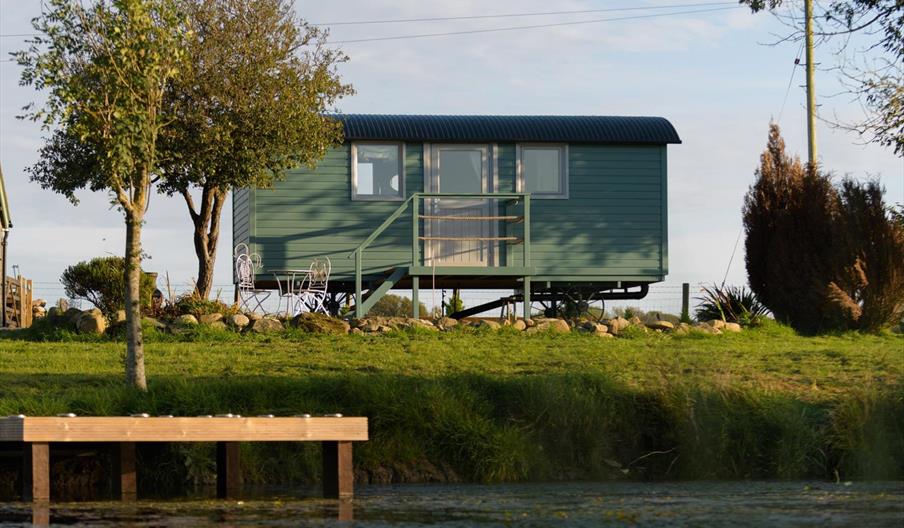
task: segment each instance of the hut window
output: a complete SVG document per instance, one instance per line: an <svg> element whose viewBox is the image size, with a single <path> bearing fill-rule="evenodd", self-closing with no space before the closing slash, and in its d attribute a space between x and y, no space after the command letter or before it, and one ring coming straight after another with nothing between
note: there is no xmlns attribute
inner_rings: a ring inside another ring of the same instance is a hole
<svg viewBox="0 0 904 528"><path fill-rule="evenodd" d="M519 192L530 192L534 198L568 198L567 159L567 148L563 145L518 145L517 186Z"/></svg>
<svg viewBox="0 0 904 528"><path fill-rule="evenodd" d="M404 172L402 162L404 158L404 148L402 144L390 143L357 143L352 145L352 200L404 200Z"/></svg>

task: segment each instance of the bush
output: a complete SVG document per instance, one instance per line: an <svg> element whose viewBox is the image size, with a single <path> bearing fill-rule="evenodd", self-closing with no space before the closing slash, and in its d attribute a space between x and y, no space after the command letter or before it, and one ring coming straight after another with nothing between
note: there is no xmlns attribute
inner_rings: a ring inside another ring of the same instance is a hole
<svg viewBox="0 0 904 528"><path fill-rule="evenodd" d="M228 305L218 300L212 300L200 297L195 292L191 292L178 297L173 303L167 315L174 317L184 314L190 314L196 317L209 314L218 313L228 316L236 314L239 310L237 305Z"/></svg>
<svg viewBox="0 0 904 528"><path fill-rule="evenodd" d="M465 306L458 290L454 290L453 294L450 298L448 302L444 303L445 316L449 317L456 313L461 311L465 309Z"/></svg>
<svg viewBox="0 0 904 528"><path fill-rule="evenodd" d="M745 198L744 211L746 262L750 287L754 294L779 320L807 333L852 329L874 331L898 322L904 310L904 271L899 264L904 261L904 228L883 202L884 189L876 182L860 183L847 179L837 189L828 177L813 167L804 167L799 159L788 156L778 126L772 124L766 151L762 155L756 181Z"/></svg>
<svg viewBox="0 0 904 528"><path fill-rule="evenodd" d="M123 257L100 257L87 261L83 261L67 268L63 273L61 280L67 296L74 299L86 299L108 316L125 307L125 282L124 273L125 267ZM155 281L152 275L146 273L142 273L140 289L142 309L147 309L151 304L151 300L155 287Z"/></svg>
<svg viewBox="0 0 904 528"><path fill-rule="evenodd" d="M412 300L408 298L392 294L388 294L380 298L369 311L369 315L389 317L412 317ZM424 316L428 314L426 307L423 303L419 303L420 314Z"/></svg>
<svg viewBox="0 0 904 528"><path fill-rule="evenodd" d="M717 319L740 324L744 326L757 326L767 314L768 310L757 299L753 292L743 287L721 287L713 285L712 287L703 287L704 296L698 298L700 304L696 310L696 317L698 321L706 321Z"/></svg>

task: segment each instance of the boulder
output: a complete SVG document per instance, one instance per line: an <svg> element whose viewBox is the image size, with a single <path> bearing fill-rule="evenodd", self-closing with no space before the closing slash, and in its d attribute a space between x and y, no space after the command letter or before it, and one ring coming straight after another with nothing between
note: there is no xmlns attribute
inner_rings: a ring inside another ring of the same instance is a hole
<svg viewBox="0 0 904 528"><path fill-rule="evenodd" d="M208 323L208 326L213 329L220 330L224 331L228 329L228 328L227 324L223 321L221 320L217 320L210 323Z"/></svg>
<svg viewBox="0 0 904 528"><path fill-rule="evenodd" d="M349 332L350 334L357 335L362 335L365 333L359 328L352 328Z"/></svg>
<svg viewBox="0 0 904 528"><path fill-rule="evenodd" d="M142 320L143 325L152 327L162 331L166 329L166 325L162 322L154 318L145 316Z"/></svg>
<svg viewBox="0 0 904 528"><path fill-rule="evenodd" d="M257 333L268 333L282 331L284 328L282 322L275 318L271 317L263 317L251 323L251 331Z"/></svg>
<svg viewBox="0 0 904 528"><path fill-rule="evenodd" d="M616 337L612 334L607 332L596 332L593 334L597 337L604 338L612 338Z"/></svg>
<svg viewBox="0 0 904 528"><path fill-rule="evenodd" d="M221 313L213 313L201 315L199 319L198 319L200 323L209 325L213 323L222 321L224 317Z"/></svg>
<svg viewBox="0 0 904 528"><path fill-rule="evenodd" d="M720 330L726 325L725 321L718 319L715 319L708 321L708 325L715 329Z"/></svg>
<svg viewBox="0 0 904 528"><path fill-rule="evenodd" d="M694 329L701 332L714 335L718 335L722 333L722 331L716 328L705 322L695 324Z"/></svg>
<svg viewBox="0 0 904 528"><path fill-rule="evenodd" d="M77 318L81 316L82 311L77 308L72 307L67 309L66 309L63 315L70 323L75 324Z"/></svg>
<svg viewBox="0 0 904 528"><path fill-rule="evenodd" d="M250 322L254 322L260 320L265 317L264 316L264 315L254 312L249 312L245 314L247 318L248 318Z"/></svg>
<svg viewBox="0 0 904 528"><path fill-rule="evenodd" d="M681 322L675 327L674 333L680 335L685 335L689 333L691 328L687 323Z"/></svg>
<svg viewBox="0 0 904 528"><path fill-rule="evenodd" d="M634 316L629 319L629 323L632 325L642 325L643 321L638 316Z"/></svg>
<svg viewBox="0 0 904 528"><path fill-rule="evenodd" d="M113 325L114 324L123 323L126 319L126 314L125 310L117 310L114 315Z"/></svg>
<svg viewBox="0 0 904 528"><path fill-rule="evenodd" d="M459 324L459 321L453 318L447 317L442 317L435 322L435 326L442 330L446 331L451 329L455 327Z"/></svg>
<svg viewBox="0 0 904 528"><path fill-rule="evenodd" d="M198 325L198 320L194 315L188 314L183 314L176 317L173 321L173 325L179 327L185 327L194 326Z"/></svg>
<svg viewBox="0 0 904 528"><path fill-rule="evenodd" d="M106 331L107 323L99 309L93 309L81 313L81 314L75 321L75 326L79 333L90 334L102 334Z"/></svg>
<svg viewBox="0 0 904 528"><path fill-rule="evenodd" d="M438 331L438 329L433 323L428 320L421 319L409 318L407 321L408 326L411 328L416 328L433 331Z"/></svg>
<svg viewBox="0 0 904 528"><path fill-rule="evenodd" d="M60 317L61 315L60 309L56 306L51 306L47 312L47 316L50 318L54 319Z"/></svg>
<svg viewBox="0 0 904 528"><path fill-rule="evenodd" d="M579 331L590 333L608 333L608 328L606 325L592 321L583 321L576 326Z"/></svg>
<svg viewBox="0 0 904 528"><path fill-rule="evenodd" d="M70 308L68 300L64 298L59 298L57 301L56 306L61 314L67 312Z"/></svg>
<svg viewBox="0 0 904 528"><path fill-rule="evenodd" d="M228 318L228 323L237 328L242 329L246 327L250 324L250 319L244 314L239 313L233 315Z"/></svg>
<svg viewBox="0 0 904 528"><path fill-rule="evenodd" d="M609 320L607 325L612 334L617 334L632 324L626 319L620 316Z"/></svg>
<svg viewBox="0 0 904 528"><path fill-rule="evenodd" d="M670 331L674 329L673 323L663 320L658 320L649 323L648 322L646 326L651 329L655 330L666 331Z"/></svg>
<svg viewBox="0 0 904 528"><path fill-rule="evenodd" d="M519 319L515 321L514 321L511 326L512 328L518 331L523 331L527 329L527 324L523 319Z"/></svg>
<svg viewBox="0 0 904 528"><path fill-rule="evenodd" d="M32 301L32 306L34 307L36 306L44 308L47 304L46 300L42 299L39 298Z"/></svg>
<svg viewBox="0 0 904 528"><path fill-rule="evenodd" d="M743 330L740 324L731 322L726 322L721 330L724 332L739 333Z"/></svg>
<svg viewBox="0 0 904 528"><path fill-rule="evenodd" d="M470 327L471 326L475 328L484 328L495 331L500 329L502 325L495 321L483 319L479 319L470 323Z"/></svg>
<svg viewBox="0 0 904 528"><path fill-rule="evenodd" d="M566 320L555 318L539 318L535 319L537 331L550 331L558 333L568 333L572 330Z"/></svg>
<svg viewBox="0 0 904 528"><path fill-rule="evenodd" d="M350 324L346 321L341 319L318 313L304 312L294 317L291 322L293 327L312 333L343 335L348 333L350 329Z"/></svg>

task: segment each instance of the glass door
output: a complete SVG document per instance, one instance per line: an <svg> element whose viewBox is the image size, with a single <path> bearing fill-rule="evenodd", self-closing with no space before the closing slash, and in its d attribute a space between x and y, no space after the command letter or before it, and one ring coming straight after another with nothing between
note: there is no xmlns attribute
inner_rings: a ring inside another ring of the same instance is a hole
<svg viewBox="0 0 904 528"><path fill-rule="evenodd" d="M487 266L491 264L493 249L487 238L492 237L496 227L491 221L481 219L492 215L493 199L434 199L428 201L427 218L424 223L425 229L425 260L427 265L448 266ZM427 181L425 187L431 192L465 194L490 193L492 176L489 160L489 149L487 145L433 145L431 149L430 168L426 175Z"/></svg>

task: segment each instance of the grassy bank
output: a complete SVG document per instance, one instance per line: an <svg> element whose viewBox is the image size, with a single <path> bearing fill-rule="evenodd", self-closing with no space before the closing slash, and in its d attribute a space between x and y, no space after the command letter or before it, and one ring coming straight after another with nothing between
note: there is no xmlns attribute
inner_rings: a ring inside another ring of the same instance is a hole
<svg viewBox="0 0 904 528"><path fill-rule="evenodd" d="M484 481L575 478L805 478L895 478L904 478L904 339L901 335L802 337L777 324L735 335L676 337L654 334L607 340L581 335L517 335L504 332L398 333L385 336L318 336L299 334L249 338L207 331L189 337L150 336L147 351L150 392L138 393L122 387L121 360L125 347L114 342L37 342L7 337L0 341L0 414L51 415L67 411L85 415L161 414L190 415L226 413L291 415L303 412L370 416L372 441L355 448L359 479L377 481L463 480ZM315 446L291 445L243 446L250 480L296 482L317 479L318 454ZM141 456L154 459L156 469L142 476L165 484L209 480L213 462L211 446L148 447Z"/></svg>

